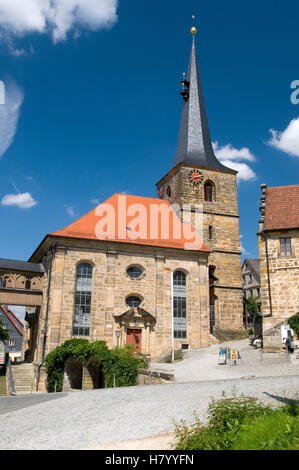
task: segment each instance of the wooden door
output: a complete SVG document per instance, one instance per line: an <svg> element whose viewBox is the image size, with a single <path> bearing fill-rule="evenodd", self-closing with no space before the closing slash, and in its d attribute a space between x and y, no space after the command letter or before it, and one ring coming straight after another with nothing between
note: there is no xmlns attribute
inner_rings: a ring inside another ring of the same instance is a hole
<svg viewBox="0 0 299 470"><path fill-rule="evenodd" d="M139 352L141 352L141 329L127 329L127 338L126 343L128 344L132 344L134 347L134 351L138 353Z"/></svg>

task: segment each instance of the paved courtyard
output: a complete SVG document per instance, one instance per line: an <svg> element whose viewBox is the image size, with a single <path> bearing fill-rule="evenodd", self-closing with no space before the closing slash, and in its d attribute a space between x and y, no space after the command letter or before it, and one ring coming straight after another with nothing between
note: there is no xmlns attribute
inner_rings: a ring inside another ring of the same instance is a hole
<svg viewBox="0 0 299 470"><path fill-rule="evenodd" d="M189 424L193 422L195 412L204 422L209 402L213 398L221 398L223 391L228 396L238 395L253 396L266 402L278 405L283 404L286 398L297 398L299 390L299 376L289 376L213 381L203 381L110 389L104 389L63 393L26 396L6 397L0 399L0 449L51 449L88 449L100 448L109 443L135 440L172 432L176 424L182 420ZM128 444L127 450L134 449Z"/></svg>
<svg viewBox="0 0 299 470"><path fill-rule="evenodd" d="M299 374L299 359L295 360L296 354L288 355L286 351L279 353L268 353L264 354L260 348L257 349L249 345L249 339L243 340L231 341L213 345L209 347L195 350L184 351L184 361L178 361L174 364L151 363L151 368L154 370L168 371L175 374L176 382L204 381L209 380L220 380L235 379L245 377L260 377L290 375L294 375ZM219 347L228 347L239 350L241 359L237 361L237 365L218 365Z"/></svg>

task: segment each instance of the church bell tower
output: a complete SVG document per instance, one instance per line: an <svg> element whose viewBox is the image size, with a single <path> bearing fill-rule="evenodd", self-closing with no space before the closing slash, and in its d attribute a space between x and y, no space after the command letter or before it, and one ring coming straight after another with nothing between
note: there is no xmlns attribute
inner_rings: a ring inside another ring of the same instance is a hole
<svg viewBox="0 0 299 470"><path fill-rule="evenodd" d="M212 250L209 259L210 307L210 331L214 336L232 338L240 337L244 334L243 325L243 303L238 203L237 192L237 172L221 164L215 155L210 135L197 59L195 38L197 30L193 25L191 32L193 39L187 77L183 74L181 95L183 100L183 105L177 150L172 167L168 173L156 184L158 198L167 200L172 204L179 204L184 215L188 206L191 222L202 237L204 243ZM200 207L203 214L201 227L197 227L195 221L196 207Z"/></svg>

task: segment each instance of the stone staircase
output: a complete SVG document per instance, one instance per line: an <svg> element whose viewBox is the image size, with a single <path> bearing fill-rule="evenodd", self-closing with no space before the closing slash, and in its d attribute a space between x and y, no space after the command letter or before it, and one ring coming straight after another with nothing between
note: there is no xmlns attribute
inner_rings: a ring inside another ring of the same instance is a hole
<svg viewBox="0 0 299 470"><path fill-rule="evenodd" d="M6 379L6 375L1 372L3 371L0 371L0 397L3 396L7 396L7 388Z"/></svg>
<svg viewBox="0 0 299 470"><path fill-rule="evenodd" d="M29 363L12 363L12 374L14 383L15 391L16 395L22 394L26 394L34 392L34 369L33 364Z"/></svg>

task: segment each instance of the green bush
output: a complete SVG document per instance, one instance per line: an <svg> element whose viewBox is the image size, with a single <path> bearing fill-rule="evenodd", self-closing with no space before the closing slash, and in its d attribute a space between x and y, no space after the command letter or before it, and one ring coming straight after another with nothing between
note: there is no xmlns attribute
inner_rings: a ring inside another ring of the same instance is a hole
<svg viewBox="0 0 299 470"><path fill-rule="evenodd" d="M243 423L247 419L251 420L261 416L266 416L272 413L272 408L258 402L254 399L248 398L235 398L231 399L224 399L216 401L214 399L210 404L208 410L208 424L203 426L198 417L195 418L195 422L191 427L187 427L184 423L176 426L177 450L224 450L231 449L238 433Z"/></svg>
<svg viewBox="0 0 299 470"><path fill-rule="evenodd" d="M293 316L288 319L288 323L295 333L298 338L299 338L299 313L297 313L297 314Z"/></svg>
<svg viewBox="0 0 299 470"><path fill-rule="evenodd" d="M69 357L75 358L83 363L92 358L98 362L98 364L102 366L106 381L106 387L114 387L114 379L116 387L136 385L139 367L147 367L142 357L135 356L133 348L127 345L124 348L109 350L104 341L97 341L89 344L88 340L78 338L74 338L67 341L52 351L46 356L45 363L47 378L47 388L49 393L54 392L56 382L56 391L61 391L63 386L64 364Z"/></svg>

